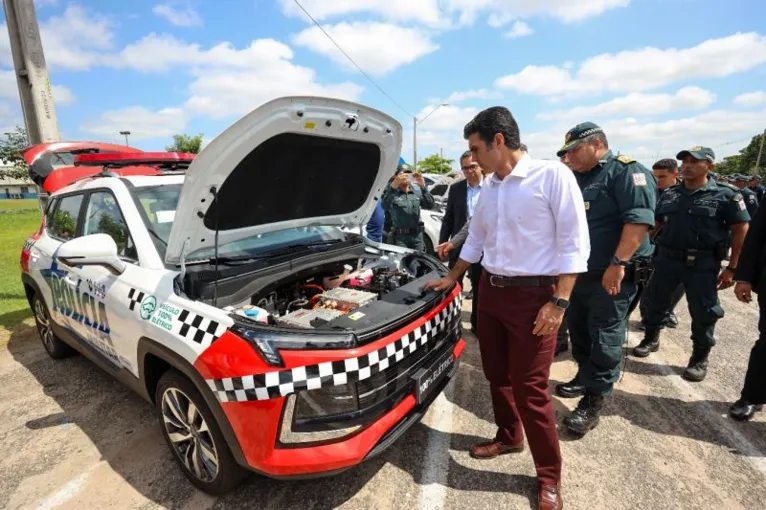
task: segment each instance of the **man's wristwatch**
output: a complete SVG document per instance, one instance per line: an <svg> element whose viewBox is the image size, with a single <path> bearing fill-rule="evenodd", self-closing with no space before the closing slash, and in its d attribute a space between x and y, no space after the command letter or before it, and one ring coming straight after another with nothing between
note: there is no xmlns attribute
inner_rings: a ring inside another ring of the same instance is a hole
<svg viewBox="0 0 766 510"><path fill-rule="evenodd" d="M550 299L551 302L559 308L565 311L569 307L570 303L568 300L561 298L555 297L555 296Z"/></svg>
<svg viewBox="0 0 766 510"><path fill-rule="evenodd" d="M628 263L628 261L624 261L619 258L615 255L614 255L610 261L610 265L616 266L618 265L623 267L627 267Z"/></svg>

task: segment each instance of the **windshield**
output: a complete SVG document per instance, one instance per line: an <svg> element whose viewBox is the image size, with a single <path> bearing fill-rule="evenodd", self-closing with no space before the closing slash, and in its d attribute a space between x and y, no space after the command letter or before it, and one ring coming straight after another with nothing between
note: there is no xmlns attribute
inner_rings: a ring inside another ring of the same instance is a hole
<svg viewBox="0 0 766 510"><path fill-rule="evenodd" d="M311 226L288 229L265 233L220 245L218 250L220 258L238 258L255 257L290 245L340 241L347 239L344 234L338 227L322 226ZM133 192L146 213L149 232L166 246L170 235L181 190L182 184L167 184L169 185L150 186L134 188ZM214 257L214 248L196 251L186 256L187 260L206 259Z"/></svg>

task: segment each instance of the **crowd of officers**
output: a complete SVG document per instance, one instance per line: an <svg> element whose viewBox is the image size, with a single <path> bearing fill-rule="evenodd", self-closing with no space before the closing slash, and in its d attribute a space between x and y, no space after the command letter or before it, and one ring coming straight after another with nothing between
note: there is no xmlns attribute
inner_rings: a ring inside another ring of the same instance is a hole
<svg viewBox="0 0 766 510"><path fill-rule="evenodd" d="M566 134L564 145L556 155L575 173L584 199L592 249L587 273L579 275L567 309L556 353L566 350L571 340L572 355L579 368L573 380L557 385L554 391L563 398L581 398L574 412L563 420L566 428L582 436L597 425L605 399L610 395L619 376L622 348L627 337L628 319L639 303L644 338L631 354L642 359L659 350L661 329L679 324L673 310L685 292L691 317L692 353L682 377L696 383L706 377L710 353L715 343L715 323L725 315L717 293L734 285L736 267L749 222L766 192L759 176L714 174L715 156L713 149L699 146L679 152L675 159L657 160L651 171L630 157L612 153L603 129L590 121L576 126ZM401 166L384 192L381 204L390 218L394 244L423 251L423 228L420 222L420 207L432 208L434 200L420 176ZM732 408L732 416L745 420L752 416L754 406L738 401ZM447 241L436 250L443 256L456 246ZM470 152L461 157L461 167L470 167Z"/></svg>

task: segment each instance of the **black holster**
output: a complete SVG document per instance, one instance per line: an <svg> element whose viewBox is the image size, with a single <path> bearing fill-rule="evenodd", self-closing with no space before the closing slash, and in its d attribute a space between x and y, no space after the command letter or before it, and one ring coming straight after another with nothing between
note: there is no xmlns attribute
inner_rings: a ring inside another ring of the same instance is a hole
<svg viewBox="0 0 766 510"><path fill-rule="evenodd" d="M626 268L626 279L628 279L637 285L648 285L649 282L654 273L654 268L651 262L651 258L636 258L630 262Z"/></svg>

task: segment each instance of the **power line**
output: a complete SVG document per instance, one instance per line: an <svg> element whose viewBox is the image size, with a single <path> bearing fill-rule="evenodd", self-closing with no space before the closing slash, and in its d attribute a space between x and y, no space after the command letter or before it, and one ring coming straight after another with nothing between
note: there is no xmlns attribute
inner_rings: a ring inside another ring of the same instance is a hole
<svg viewBox="0 0 766 510"><path fill-rule="evenodd" d="M403 107L379 86L342 48L321 25L301 4L298 0L294 0L294 2L307 16L324 34L363 75L385 96L409 117L414 117Z"/></svg>

